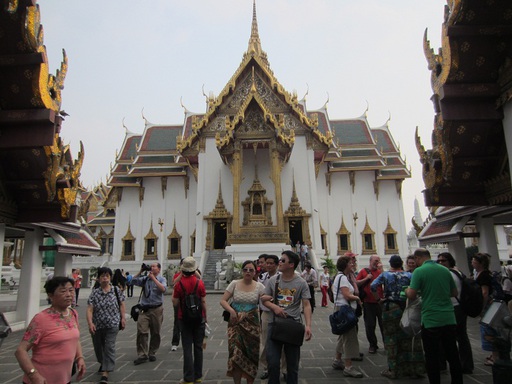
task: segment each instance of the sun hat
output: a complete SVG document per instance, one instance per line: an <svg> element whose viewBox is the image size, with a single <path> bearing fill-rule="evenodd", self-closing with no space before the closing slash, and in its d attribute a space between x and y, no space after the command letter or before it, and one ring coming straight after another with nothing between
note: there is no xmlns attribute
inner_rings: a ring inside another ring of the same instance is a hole
<svg viewBox="0 0 512 384"><path fill-rule="evenodd" d="M196 269L196 263L194 258L190 256L185 258L184 257L181 267L181 271L186 272L194 272Z"/></svg>

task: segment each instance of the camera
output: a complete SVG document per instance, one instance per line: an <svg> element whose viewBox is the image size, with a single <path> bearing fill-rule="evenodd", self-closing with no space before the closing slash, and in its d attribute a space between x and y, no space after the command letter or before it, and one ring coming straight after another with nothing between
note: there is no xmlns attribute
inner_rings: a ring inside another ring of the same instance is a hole
<svg viewBox="0 0 512 384"><path fill-rule="evenodd" d="M141 272L147 272L151 271L151 266L147 264L143 263L142 262L141 268Z"/></svg>

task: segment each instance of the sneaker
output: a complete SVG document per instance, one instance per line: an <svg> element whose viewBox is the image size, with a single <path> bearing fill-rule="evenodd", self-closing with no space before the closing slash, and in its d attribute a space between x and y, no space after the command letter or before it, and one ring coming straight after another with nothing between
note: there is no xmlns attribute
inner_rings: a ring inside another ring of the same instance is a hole
<svg viewBox="0 0 512 384"><path fill-rule="evenodd" d="M264 371L260 377L261 380L265 380L268 379L269 375L268 371Z"/></svg>
<svg viewBox="0 0 512 384"><path fill-rule="evenodd" d="M172 345L171 350L172 351L177 351L178 347L177 345Z"/></svg>
<svg viewBox="0 0 512 384"><path fill-rule="evenodd" d="M157 356L151 355L149 357L149 361L153 362L157 360L156 357Z"/></svg>
<svg viewBox="0 0 512 384"><path fill-rule="evenodd" d="M195 384L192 382L188 382L183 379L182 378L179 382L179 384Z"/></svg>
<svg viewBox="0 0 512 384"><path fill-rule="evenodd" d="M349 377L358 378L362 378L363 376L363 374L357 370L357 369L352 366L350 367L346 367L343 371L343 375Z"/></svg>
<svg viewBox="0 0 512 384"><path fill-rule="evenodd" d="M108 384L108 377L106 376L102 376L100 381L99 384Z"/></svg>
<svg viewBox="0 0 512 384"><path fill-rule="evenodd" d="M377 347L371 346L370 345L368 352L371 354L375 354L377 351Z"/></svg>
<svg viewBox="0 0 512 384"><path fill-rule="evenodd" d="M203 379L201 378L197 378L199 379L195 379L194 382L196 384L202 383L203 381Z"/></svg>
<svg viewBox="0 0 512 384"><path fill-rule="evenodd" d="M332 368L338 370L344 370L345 368L345 367L344 363L340 360L334 359L332 364Z"/></svg>
<svg viewBox="0 0 512 384"><path fill-rule="evenodd" d="M139 365L148 361L148 357L144 356L142 356L138 357L135 361L134 359L134 365Z"/></svg>

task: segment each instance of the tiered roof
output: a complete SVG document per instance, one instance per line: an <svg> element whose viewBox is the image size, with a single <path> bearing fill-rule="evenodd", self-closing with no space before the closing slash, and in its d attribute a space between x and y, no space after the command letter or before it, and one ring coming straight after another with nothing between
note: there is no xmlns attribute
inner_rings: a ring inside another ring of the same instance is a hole
<svg viewBox="0 0 512 384"><path fill-rule="evenodd" d="M275 77L261 44L258 32L255 3L253 3L251 31L248 47L237 70L217 97L209 96L205 113L194 113L186 110L183 125L153 125L146 122L143 135L136 135L128 131L121 150L111 174L110 186L140 186L140 177L147 176L180 176L185 174L187 167L196 167L201 137L215 137L218 150L222 156L233 142L236 130L255 109L263 116L263 123L274 130L274 135L285 150L291 151L297 135L307 135L312 138L312 148L315 153L315 162L331 162L330 171L375 170L378 178L402 180L411 176L390 133L388 123L381 127L370 128L365 114L359 118L343 120L330 120L325 106L319 110L307 111L305 100L298 101L296 94L288 93ZM262 132L262 140L268 136L268 132Z"/></svg>

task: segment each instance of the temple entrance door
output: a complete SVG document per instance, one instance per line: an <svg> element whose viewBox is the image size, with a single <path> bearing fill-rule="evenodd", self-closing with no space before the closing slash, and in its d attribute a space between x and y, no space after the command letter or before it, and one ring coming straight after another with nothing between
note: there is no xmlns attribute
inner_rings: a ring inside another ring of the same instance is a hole
<svg viewBox="0 0 512 384"><path fill-rule="evenodd" d="M304 241L303 237L302 224L302 219L290 219L289 222L289 237L292 242L291 246L294 246L297 242L298 241L302 243Z"/></svg>
<svg viewBox="0 0 512 384"><path fill-rule="evenodd" d="M214 224L214 231L213 236L214 242L214 249L225 249L227 238L227 221L215 221Z"/></svg>

